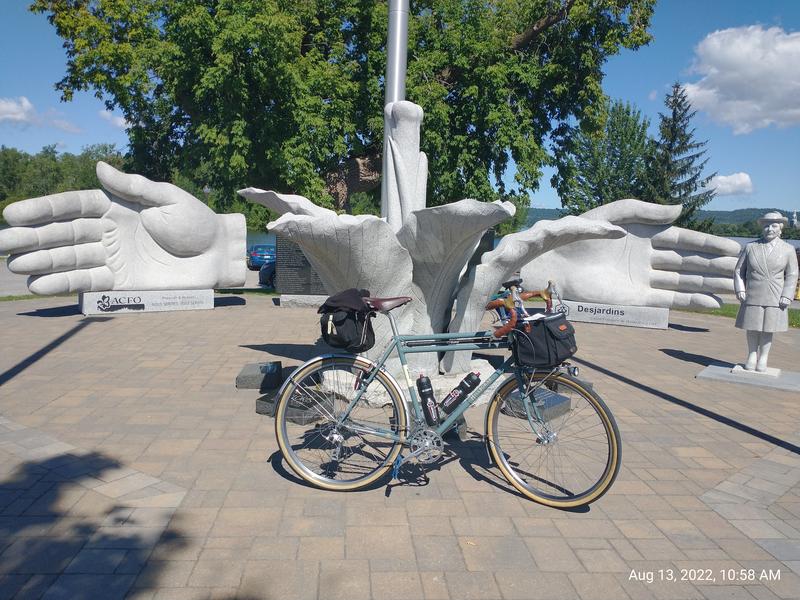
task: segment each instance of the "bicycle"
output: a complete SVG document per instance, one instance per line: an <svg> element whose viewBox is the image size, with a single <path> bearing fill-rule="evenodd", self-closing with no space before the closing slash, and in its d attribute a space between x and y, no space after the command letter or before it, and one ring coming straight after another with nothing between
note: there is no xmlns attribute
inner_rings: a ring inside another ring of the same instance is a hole
<svg viewBox="0 0 800 600"><path fill-rule="evenodd" d="M284 459L296 475L320 489L343 491L356 490L375 485L391 471L395 479L402 464L412 459L423 464L433 464L443 456L443 435L457 426L464 412L505 373L512 374L496 389L485 411L485 442L490 458L510 484L523 496L551 507L567 508L585 505L600 498L615 481L621 462L621 438L612 414L590 385L578 378L578 368L566 362L545 370L517 367L513 353L438 425L427 424L407 363L407 354L510 348L509 333L515 328L518 318L531 320L522 303L532 292L520 293L520 279L503 283L504 293L486 308L504 307L506 314L496 331L401 336L391 311L411 301L408 297L367 299L374 312L383 314L391 321L392 337L377 362L361 356L331 354L315 357L297 368L281 387L276 398L275 423L277 441ZM398 354L406 381L409 403L396 379L383 366L393 351Z"/></svg>

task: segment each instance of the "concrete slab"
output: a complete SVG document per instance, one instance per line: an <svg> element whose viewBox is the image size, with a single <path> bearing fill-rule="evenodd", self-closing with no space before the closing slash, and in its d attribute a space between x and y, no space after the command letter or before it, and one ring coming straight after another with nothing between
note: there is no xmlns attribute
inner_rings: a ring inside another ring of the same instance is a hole
<svg viewBox="0 0 800 600"><path fill-rule="evenodd" d="M235 386L238 389L253 389L262 391L279 388L283 381L282 372L282 365L280 361L271 361L262 363L250 363L244 366L236 377Z"/></svg>
<svg viewBox="0 0 800 600"><path fill-rule="evenodd" d="M777 370L779 375L753 373L740 368L733 370L727 366L709 365L695 376L699 379L708 379L752 386L796 392L800 392L800 373L786 370Z"/></svg>

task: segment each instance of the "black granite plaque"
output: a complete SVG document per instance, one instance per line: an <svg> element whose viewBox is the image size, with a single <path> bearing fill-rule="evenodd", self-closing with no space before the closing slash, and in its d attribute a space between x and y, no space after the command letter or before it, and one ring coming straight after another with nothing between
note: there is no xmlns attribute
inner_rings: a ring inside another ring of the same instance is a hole
<svg viewBox="0 0 800 600"><path fill-rule="evenodd" d="M284 294L313 295L325 295L326 292L319 277L298 245L279 235L276 242L276 280L275 285L277 293Z"/></svg>

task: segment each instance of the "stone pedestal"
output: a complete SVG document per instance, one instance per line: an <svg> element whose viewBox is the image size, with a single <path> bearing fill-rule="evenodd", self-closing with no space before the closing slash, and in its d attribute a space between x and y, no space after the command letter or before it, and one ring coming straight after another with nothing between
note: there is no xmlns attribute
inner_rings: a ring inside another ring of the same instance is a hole
<svg viewBox="0 0 800 600"><path fill-rule="evenodd" d="M601 304L566 300L562 303L568 307L567 318L572 321L657 329L667 329L669 321L669 308L662 308Z"/></svg>
<svg viewBox="0 0 800 600"><path fill-rule="evenodd" d="M79 305L81 312L85 315L120 314L148 312L214 309L214 292L210 289L200 290L120 291L86 292L79 294Z"/></svg>
<svg viewBox="0 0 800 600"><path fill-rule="evenodd" d="M731 373L740 374L747 376L760 377L771 377L776 378L781 376L781 369L767 367L766 371L746 370L743 366L737 364L731 369Z"/></svg>
<svg viewBox="0 0 800 600"><path fill-rule="evenodd" d="M728 365L710 365L695 376L699 379L707 379L747 385L788 391L797 395L800 391L800 372L776 369L772 371L778 371L778 376L773 376L745 370L741 368L732 368Z"/></svg>

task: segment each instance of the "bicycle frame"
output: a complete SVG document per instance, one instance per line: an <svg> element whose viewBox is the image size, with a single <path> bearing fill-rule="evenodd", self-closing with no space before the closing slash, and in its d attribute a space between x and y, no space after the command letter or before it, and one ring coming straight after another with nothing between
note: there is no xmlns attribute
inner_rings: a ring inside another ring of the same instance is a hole
<svg viewBox="0 0 800 600"><path fill-rule="evenodd" d="M391 342L386 347L371 374L364 380L360 382L360 388L337 420L337 426L343 426L353 408L358 402L366 389L375 378L393 351L396 351L401 364L416 423L424 422L424 416L414 382L409 372L407 358L407 354L420 353L468 351L507 348L509 347L507 339L495 339L490 331L466 333L450 333L419 335L402 335L398 332L396 322L391 313L387 313L393 334ZM513 356L509 358L464 399L446 419L434 429L440 436L446 433L455 423L502 374L514 372L520 393L525 394L525 386L522 376L522 369L513 366ZM390 431L370 429L370 431L400 441L400 437ZM530 412L528 404L524 402L528 419L534 429L534 417Z"/></svg>

